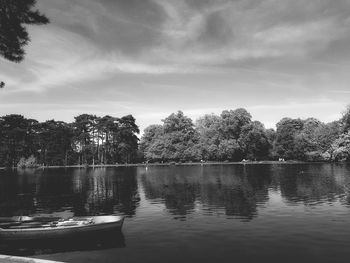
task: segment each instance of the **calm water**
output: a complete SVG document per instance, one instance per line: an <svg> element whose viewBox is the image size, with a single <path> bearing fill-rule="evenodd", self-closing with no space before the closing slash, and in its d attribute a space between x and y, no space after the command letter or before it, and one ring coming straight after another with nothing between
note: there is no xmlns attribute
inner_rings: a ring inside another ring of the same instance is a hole
<svg viewBox="0 0 350 263"><path fill-rule="evenodd" d="M350 165L342 164L275 164L247 165L180 166L82 169L62 169L11 171L0 171L0 216L25 215L52 215L65 217L87 215L109 214L113 213L127 216L121 233L108 240L92 241L41 248L25 248L17 249L1 248L0 252L71 262L246 262L349 262L350 254Z"/></svg>

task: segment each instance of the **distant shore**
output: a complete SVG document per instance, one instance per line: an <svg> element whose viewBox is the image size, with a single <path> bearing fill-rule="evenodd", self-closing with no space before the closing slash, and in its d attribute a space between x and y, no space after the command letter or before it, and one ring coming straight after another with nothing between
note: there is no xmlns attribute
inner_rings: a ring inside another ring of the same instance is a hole
<svg viewBox="0 0 350 263"><path fill-rule="evenodd" d="M46 169L69 168L79 168L83 169L90 168L97 168L120 167L136 167L159 166L178 166L199 165L203 166L208 165L246 165L269 164L299 164L322 163L327 163L325 162L308 162L302 161L291 160L287 161L258 161L224 162L176 162L156 163L152 163L122 164L113 164L99 165L79 165L57 166L42 166L35 168L23 168L26 169ZM24 169L22 168L16 168L18 167L10 168L0 167L0 170L9 169Z"/></svg>

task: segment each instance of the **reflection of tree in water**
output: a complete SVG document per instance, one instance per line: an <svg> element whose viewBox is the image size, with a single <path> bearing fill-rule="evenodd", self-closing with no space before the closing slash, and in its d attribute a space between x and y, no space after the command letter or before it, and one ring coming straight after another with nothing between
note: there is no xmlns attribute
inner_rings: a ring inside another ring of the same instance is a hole
<svg viewBox="0 0 350 263"><path fill-rule="evenodd" d="M257 213L257 205L260 203L265 203L268 199L268 190L270 179L269 171L261 167L256 170L257 166L245 165L247 166L221 166L218 170L208 169L203 170L202 195L201 193L202 203L207 205L207 210L214 212L219 208L225 208L225 215L237 217L248 220L253 218Z"/></svg>
<svg viewBox="0 0 350 263"><path fill-rule="evenodd" d="M116 203L114 207L115 211L123 213L127 215L135 215L136 208L139 206L140 200L138 187L137 182L137 170L133 167L128 168L123 168L123 173L119 176L117 176L116 180L118 187L116 195L118 199L118 203Z"/></svg>
<svg viewBox="0 0 350 263"><path fill-rule="evenodd" d="M189 173L187 172L189 168L180 166L170 170L169 167L152 167L148 173L143 175L141 180L144 188L145 194L147 199L162 199L164 202L167 209L173 214L183 216L193 211L196 198L199 192L199 185L195 174Z"/></svg>
<svg viewBox="0 0 350 263"><path fill-rule="evenodd" d="M100 168L96 169L91 169L82 173L83 172L75 172L73 179L74 191L81 195L80 202L75 204L75 214L103 214L120 213L128 215L134 215L139 202L136 175L135 170L130 168L115 170L117 169Z"/></svg>
<svg viewBox="0 0 350 263"><path fill-rule="evenodd" d="M136 175L135 170L129 169L48 169L44 170L27 170L15 172L9 171L2 171L0 178L0 215L4 216L36 214L49 214L67 211L71 211L76 215L90 215L99 214L122 213L128 215L134 215L139 202Z"/></svg>
<svg viewBox="0 0 350 263"><path fill-rule="evenodd" d="M35 203L37 203L37 213L50 214L54 212L62 212L66 210L72 211L73 207L74 199L78 197L78 196L74 194L71 181L71 177L67 170L61 169L46 169L41 171L42 172L37 183L37 190L33 198Z"/></svg>
<svg viewBox="0 0 350 263"><path fill-rule="evenodd" d="M260 169L254 171L253 166L249 167L237 166L203 166L183 167L162 167L150 168L146 173L142 175L142 181L147 199L159 199L164 200L165 205L170 213L177 215L185 215L193 212L196 201L203 205L203 210L210 214L217 213L223 210L226 215L240 217L246 219L252 219L256 213L257 204L266 202L268 195L268 188L270 181L269 170Z"/></svg>
<svg viewBox="0 0 350 263"><path fill-rule="evenodd" d="M343 165L331 164L304 164L302 165L283 165L272 170L277 181L279 181L282 196L291 202L303 202L306 204L310 205L327 202L333 202L340 196L345 194L345 187L344 189L345 182L349 180L347 174L349 174L349 170Z"/></svg>
<svg viewBox="0 0 350 263"><path fill-rule="evenodd" d="M36 189L36 183L38 176L35 170L31 170L27 170L19 171L21 173L18 173L14 170L0 170L0 216L24 215L33 213L35 210L35 205L33 201L32 195L32 191ZM25 172L31 175L29 176L23 175L24 171Z"/></svg>

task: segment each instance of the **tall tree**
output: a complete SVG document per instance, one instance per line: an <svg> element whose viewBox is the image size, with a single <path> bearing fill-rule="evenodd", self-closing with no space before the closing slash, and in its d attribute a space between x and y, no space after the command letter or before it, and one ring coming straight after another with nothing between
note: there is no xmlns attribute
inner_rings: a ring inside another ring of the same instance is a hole
<svg viewBox="0 0 350 263"><path fill-rule="evenodd" d="M139 134L139 129L135 122L135 118L131 115L127 115L119 119L117 128L113 134L113 144L114 150L116 154L113 161L116 162L131 163L137 156L138 142L139 140L136 134Z"/></svg>
<svg viewBox="0 0 350 263"><path fill-rule="evenodd" d="M108 115L107 115L103 117L98 119L98 123L97 125L101 140L101 146L99 150L99 157L100 163L102 163L106 164L110 162L112 158L112 151L111 151L113 144L113 133L118 131L118 118L113 117Z"/></svg>
<svg viewBox="0 0 350 263"><path fill-rule="evenodd" d="M45 165L68 165L71 161L69 157L72 156L73 150L72 146L74 133L71 125L58 121L50 120L43 123L39 123L36 128L37 133L37 137L38 143L40 147L40 155L39 162Z"/></svg>
<svg viewBox="0 0 350 263"><path fill-rule="evenodd" d="M92 141L91 132L92 134L93 125L93 121L96 117L93 115L86 114L82 114L76 117L75 116L75 121L73 124L75 135L76 142L76 146L78 150L80 153L80 159L79 163L84 164L88 163L88 154L91 149L90 148Z"/></svg>

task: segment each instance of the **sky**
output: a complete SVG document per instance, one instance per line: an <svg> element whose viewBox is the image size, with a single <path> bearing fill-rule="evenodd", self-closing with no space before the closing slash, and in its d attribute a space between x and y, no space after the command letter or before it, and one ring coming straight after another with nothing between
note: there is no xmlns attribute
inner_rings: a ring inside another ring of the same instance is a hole
<svg viewBox="0 0 350 263"><path fill-rule="evenodd" d="M0 80L6 81L6 87L0 90L0 116L15 113L42 121L52 119L72 122L75 116L86 112L100 116L110 115L118 118L131 113L142 130L151 124L158 124L171 113L181 110L195 121L198 117L212 113L219 114L223 111L243 107L250 112L254 120L259 120L268 128L274 128L276 123L284 117L300 118L315 117L325 122L339 119L350 101L350 1L346 0L114 0L37 0L37 8L52 21L48 26L28 26L31 42L27 47L25 60L19 64L0 59Z"/></svg>

